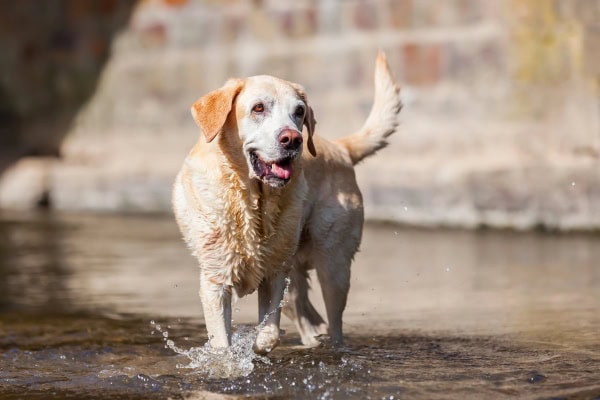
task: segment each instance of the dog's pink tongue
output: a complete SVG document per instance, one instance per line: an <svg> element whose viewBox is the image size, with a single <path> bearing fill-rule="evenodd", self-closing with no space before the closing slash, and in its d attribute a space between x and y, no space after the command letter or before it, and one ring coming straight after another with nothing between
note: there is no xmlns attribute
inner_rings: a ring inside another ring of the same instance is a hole
<svg viewBox="0 0 600 400"><path fill-rule="evenodd" d="M291 165L287 165L281 166L276 163L272 163L271 170L274 175L281 179L285 179L286 180L290 178L292 172L292 168Z"/></svg>

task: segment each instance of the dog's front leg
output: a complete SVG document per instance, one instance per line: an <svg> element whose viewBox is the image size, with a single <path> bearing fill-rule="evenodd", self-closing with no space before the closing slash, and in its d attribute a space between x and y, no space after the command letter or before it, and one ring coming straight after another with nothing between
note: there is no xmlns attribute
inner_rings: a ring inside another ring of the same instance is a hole
<svg viewBox="0 0 600 400"><path fill-rule="evenodd" d="M232 296L231 287L212 283L208 278L205 273L200 272L200 293L204 314L205 322L211 346L216 347L227 347L231 345L231 302Z"/></svg>
<svg viewBox="0 0 600 400"><path fill-rule="evenodd" d="M259 287L258 291L259 307L259 331L254 346L254 351L260 354L268 353L278 345L280 332L279 330L281 313L281 302L283 299L286 283L286 273L279 273L273 279L263 281Z"/></svg>

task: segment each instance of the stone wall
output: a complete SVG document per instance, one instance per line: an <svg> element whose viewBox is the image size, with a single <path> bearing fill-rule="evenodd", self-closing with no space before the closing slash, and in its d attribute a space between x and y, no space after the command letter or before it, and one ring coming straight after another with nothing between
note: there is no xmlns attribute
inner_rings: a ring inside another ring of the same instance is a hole
<svg viewBox="0 0 600 400"><path fill-rule="evenodd" d="M64 0L20 0L1 2L0 7L0 108L0 206L4 208L27 208L48 205L50 185L49 180L56 158L61 156L61 144L79 110L95 91L99 75L109 55L113 36L127 23L134 0L88 0L84 1ZM14 168L5 170L19 159L23 159Z"/></svg>
<svg viewBox="0 0 600 400"><path fill-rule="evenodd" d="M600 3L593 0L554 1L550 0L374 0L270 1L148 0L138 2L126 29L112 44L112 57L106 65L93 98L80 111L62 146L63 160L36 166L25 159L4 175L0 190L0 204L27 206L16 188L21 177L39 170L53 207L74 210L164 211L169 209L170 186L184 156L199 134L189 114L189 105L199 96L220 86L228 77L268 73L305 85L318 120L317 134L332 138L345 135L361 127L371 105L373 64L378 49L384 49L403 88L403 124L387 149L358 167L358 176L365 196L367 217L419 225L488 226L524 228L598 229L600 221Z"/></svg>
<svg viewBox="0 0 600 400"><path fill-rule="evenodd" d="M0 4L0 104L0 175L9 163L23 156L59 156L61 143L74 116L95 90L98 77L109 54L112 38L118 30L126 24L133 4L133 0L90 0L84 1L62 0L21 0L13 2L5 1Z"/></svg>

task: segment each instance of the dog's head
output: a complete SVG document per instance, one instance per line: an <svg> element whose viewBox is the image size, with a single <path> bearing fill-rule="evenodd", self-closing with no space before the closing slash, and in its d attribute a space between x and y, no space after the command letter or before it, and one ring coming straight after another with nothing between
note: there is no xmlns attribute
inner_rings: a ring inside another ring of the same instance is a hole
<svg viewBox="0 0 600 400"><path fill-rule="evenodd" d="M315 123L314 117L303 88L299 85L269 76L257 76L245 79L231 79L221 88L207 94L193 104L191 109L194 119L209 143L219 134L233 135L237 131L244 156L248 166L250 177L258 179L274 187L282 187L288 183L292 177L296 163L302 154L303 146L302 127L307 126L307 148L312 155L316 157L316 151L312 139Z"/></svg>

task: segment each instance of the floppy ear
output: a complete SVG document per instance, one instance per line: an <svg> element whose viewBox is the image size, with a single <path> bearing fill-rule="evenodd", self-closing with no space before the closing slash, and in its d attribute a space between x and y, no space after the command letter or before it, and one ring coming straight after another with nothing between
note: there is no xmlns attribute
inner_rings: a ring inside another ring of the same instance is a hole
<svg viewBox="0 0 600 400"><path fill-rule="evenodd" d="M317 153L313 141L313 136L315 128L316 122L314 115L313 109L307 105L307 109L306 114L304 120L304 124L307 128L308 133L308 137L307 146L309 151L312 156L316 157Z"/></svg>
<svg viewBox="0 0 600 400"><path fill-rule="evenodd" d="M244 85L244 81L240 79L231 79L226 82L224 86L207 94L199 99L192 105L191 110L192 116L204 135L207 142L211 142L222 129L229 114L232 108L234 99L239 93Z"/></svg>
<svg viewBox="0 0 600 400"><path fill-rule="evenodd" d="M300 85L295 83L291 83L292 87L294 88L305 103L307 107L306 113L303 124L307 127L308 137L307 146L309 151L312 156L316 157L317 153L314 145L313 138L316 122L313 109L309 105L307 97L303 87Z"/></svg>

